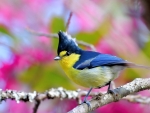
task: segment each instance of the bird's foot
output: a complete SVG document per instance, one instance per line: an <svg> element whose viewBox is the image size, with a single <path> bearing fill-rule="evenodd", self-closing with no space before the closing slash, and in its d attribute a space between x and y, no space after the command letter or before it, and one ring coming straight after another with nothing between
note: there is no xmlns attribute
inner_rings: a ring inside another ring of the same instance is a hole
<svg viewBox="0 0 150 113"><path fill-rule="evenodd" d="M87 103L88 108L91 109L91 105L89 101L85 99L80 105L85 103L86 105Z"/></svg>
<svg viewBox="0 0 150 113"><path fill-rule="evenodd" d="M106 92L112 94L116 102L117 101L119 100L119 90L117 89L113 90L109 90Z"/></svg>
<svg viewBox="0 0 150 113"><path fill-rule="evenodd" d="M118 88L117 88L113 90L109 90L106 92L112 94L116 102L117 101L121 99L121 95L127 94L131 93L129 91L122 87Z"/></svg>

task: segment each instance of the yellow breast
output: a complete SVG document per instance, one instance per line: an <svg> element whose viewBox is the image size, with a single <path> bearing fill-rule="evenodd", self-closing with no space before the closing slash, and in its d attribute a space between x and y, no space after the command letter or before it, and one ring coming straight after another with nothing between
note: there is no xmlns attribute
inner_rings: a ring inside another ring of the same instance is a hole
<svg viewBox="0 0 150 113"><path fill-rule="evenodd" d="M74 69L73 66L78 60L80 56L81 55L75 54L71 54L70 56L66 56L61 59L60 62L61 65L64 71L69 78L74 81L75 76L77 76L79 72L79 70Z"/></svg>

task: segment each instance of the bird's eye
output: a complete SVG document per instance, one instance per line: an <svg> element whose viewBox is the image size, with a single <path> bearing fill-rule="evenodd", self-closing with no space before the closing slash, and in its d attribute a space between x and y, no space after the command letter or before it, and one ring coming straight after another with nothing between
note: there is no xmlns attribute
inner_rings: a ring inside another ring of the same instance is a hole
<svg viewBox="0 0 150 113"><path fill-rule="evenodd" d="M68 56L72 53L69 52L67 52L66 55Z"/></svg>

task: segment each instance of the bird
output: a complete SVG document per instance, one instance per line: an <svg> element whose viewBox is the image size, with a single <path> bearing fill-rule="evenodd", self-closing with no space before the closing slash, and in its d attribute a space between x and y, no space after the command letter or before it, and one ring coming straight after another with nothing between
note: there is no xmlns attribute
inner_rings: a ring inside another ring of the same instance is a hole
<svg viewBox="0 0 150 113"><path fill-rule="evenodd" d="M123 59L109 54L105 54L93 51L89 51L81 49L78 45L75 38L73 38L66 32L59 31L58 33L59 41L57 51L57 56L53 59L59 61L62 68L68 77L74 82L79 85L84 87L89 88L89 90L84 99L82 103L86 103L89 107L91 105L87 99L87 98L94 87L95 88L101 88L108 85L107 93L108 92L110 91L111 82L117 78L120 74L119 73L126 68L144 68L149 69L150 67L145 66L141 65L138 65Z"/></svg>

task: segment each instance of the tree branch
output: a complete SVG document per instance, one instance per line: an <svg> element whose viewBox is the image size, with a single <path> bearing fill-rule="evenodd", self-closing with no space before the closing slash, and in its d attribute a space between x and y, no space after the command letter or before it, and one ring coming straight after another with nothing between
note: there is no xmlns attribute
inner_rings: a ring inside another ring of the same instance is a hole
<svg viewBox="0 0 150 113"><path fill-rule="evenodd" d="M67 113L86 113L94 110L99 107L107 104L113 102L120 100L122 98L131 102L136 102L144 104L149 104L150 102L150 97L145 97L138 95L129 95L143 90L150 89L150 78L144 79L138 78L133 81L113 90L114 92L118 92L117 93L115 96L111 94L105 93L106 94L101 94L101 93L97 95L97 92L92 92L90 95L95 97L90 101L91 107L91 109L88 109L88 106L85 104L80 105ZM43 101L47 99L52 99L56 98L65 99L65 98L70 99L74 99L78 100L82 97L80 96L85 96L87 93L87 91L72 91L64 89L60 87L61 88L55 89L53 88L43 93L38 93L34 91L33 93L29 93L18 91L12 90L8 90L4 91L0 90L0 102L4 100L10 99L15 100L16 100L18 104L20 101L29 102L35 102L35 107L34 105L33 113L36 113L41 101ZM98 96L95 96L96 95ZM128 97L125 97L126 96Z"/></svg>
<svg viewBox="0 0 150 113"><path fill-rule="evenodd" d="M9 99L16 100L17 104L18 103L21 101L27 102L42 101L46 99L51 99L58 98L62 99L66 98L71 99L77 99L78 97L79 92L77 91L72 91L64 89L60 87L61 88L55 89L53 88L49 90L44 92L45 93L38 93L34 91L33 93L29 92L31 93L21 92L22 91L8 90L4 91L0 90L0 101L6 100Z"/></svg>
<svg viewBox="0 0 150 113"><path fill-rule="evenodd" d="M85 104L80 105L76 107L72 110L67 113L87 113L94 110L99 107L102 106L103 106L109 103L117 101L126 96L130 94L132 94L143 90L150 89L150 78L145 79L137 78L139 79L135 79L135 80L120 87L113 90L113 92L117 92L117 94L115 96L109 93L106 93L102 95L98 96L97 96L90 101L91 108L87 108L89 107Z"/></svg>
<svg viewBox="0 0 150 113"><path fill-rule="evenodd" d="M36 100L35 105L33 109L33 113L37 113L37 111L41 102L42 101L37 101Z"/></svg>

